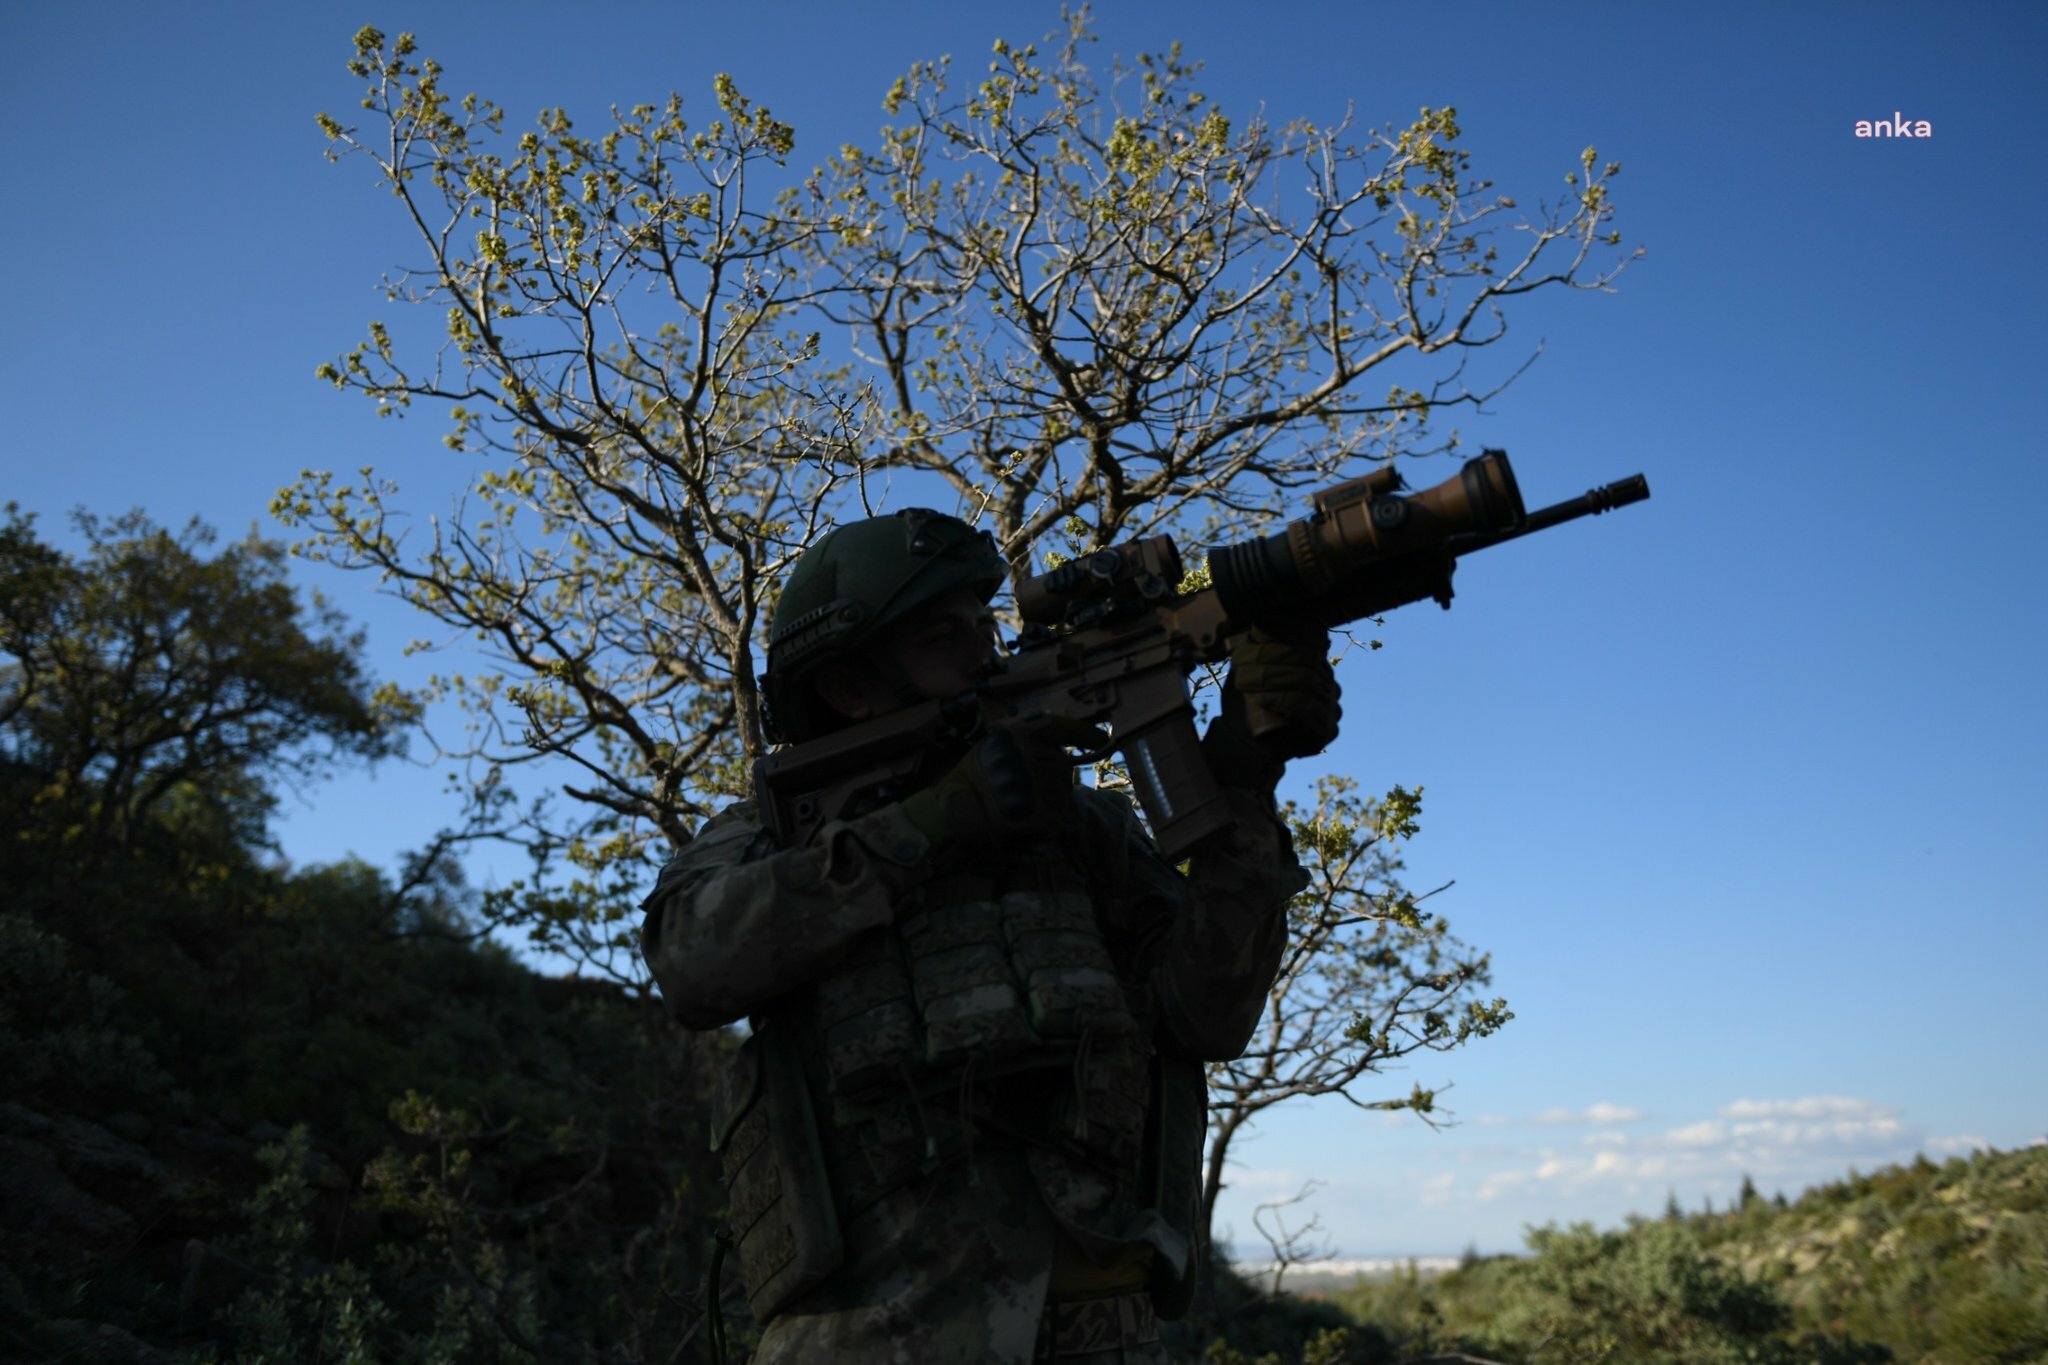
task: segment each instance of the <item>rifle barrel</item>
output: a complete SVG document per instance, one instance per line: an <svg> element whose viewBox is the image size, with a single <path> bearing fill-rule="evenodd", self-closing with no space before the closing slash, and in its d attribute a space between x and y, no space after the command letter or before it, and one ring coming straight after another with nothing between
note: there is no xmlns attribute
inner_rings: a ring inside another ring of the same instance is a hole
<svg viewBox="0 0 2048 1365"><path fill-rule="evenodd" d="M1455 555L1463 555L1533 533L1586 515L1596 515L1649 498L1650 492L1645 476L1638 473L1615 482L1595 488L1583 495L1527 514L1517 526L1502 531L1454 537L1445 546Z"/></svg>

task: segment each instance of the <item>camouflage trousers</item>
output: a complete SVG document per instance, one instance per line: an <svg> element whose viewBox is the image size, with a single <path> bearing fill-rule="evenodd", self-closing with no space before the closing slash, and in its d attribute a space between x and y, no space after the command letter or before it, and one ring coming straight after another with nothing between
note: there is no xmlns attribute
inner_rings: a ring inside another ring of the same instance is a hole
<svg viewBox="0 0 2048 1365"><path fill-rule="evenodd" d="M1173 1365L1160 1340L1156 1314L1149 1294L1141 1292L1069 1301L1048 1300L1042 1317L1033 1361L1045 1365Z"/></svg>

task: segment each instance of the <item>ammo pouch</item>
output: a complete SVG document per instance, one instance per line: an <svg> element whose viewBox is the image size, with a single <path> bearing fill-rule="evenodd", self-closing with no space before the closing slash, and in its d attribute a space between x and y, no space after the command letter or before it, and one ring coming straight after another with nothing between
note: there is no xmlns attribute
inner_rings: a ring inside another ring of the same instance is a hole
<svg viewBox="0 0 2048 1365"><path fill-rule="evenodd" d="M765 1323L840 1267L846 1255L809 1092L799 1057L778 1031L757 1030L741 1043L728 1071L721 1104L713 1116L712 1151L723 1156L723 1179L729 1198L727 1221L740 1256L743 1284L755 1319Z"/></svg>

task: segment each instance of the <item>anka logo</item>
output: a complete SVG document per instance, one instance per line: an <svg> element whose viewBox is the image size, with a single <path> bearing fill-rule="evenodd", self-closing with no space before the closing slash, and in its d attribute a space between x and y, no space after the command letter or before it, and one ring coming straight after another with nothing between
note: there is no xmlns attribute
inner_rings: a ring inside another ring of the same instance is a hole
<svg viewBox="0 0 2048 1365"><path fill-rule="evenodd" d="M1926 120L1907 120L1901 112L1895 111L1891 119L1857 120L1854 126L1854 135L1859 138L1880 137L1929 138L1933 135L1932 124Z"/></svg>

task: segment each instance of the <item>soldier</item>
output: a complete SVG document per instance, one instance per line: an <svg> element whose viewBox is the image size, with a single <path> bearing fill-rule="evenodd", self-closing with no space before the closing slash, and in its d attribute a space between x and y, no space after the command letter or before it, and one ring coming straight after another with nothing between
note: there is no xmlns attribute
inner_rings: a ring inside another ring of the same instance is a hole
<svg viewBox="0 0 2048 1365"><path fill-rule="evenodd" d="M677 1020L697 1029L750 1020L714 1121L748 1301L764 1331L755 1362L1164 1362L1156 1320L1186 1311L1206 1230L1197 1227L1207 1061L1238 1056L1255 1027L1284 949L1288 899L1306 883L1272 797L1285 760L1324 747L1340 715L1324 637L1282 642L1251 635L1236 643L1221 712L1202 742L1238 823L1195 853L1185 875L1162 860L1124 797L1075 784L1072 722L1025 718L928 758L911 795L825 825L808 844L779 849L747 801L721 812L667 868L646 903L643 951ZM841 526L798 560L775 612L764 684L771 738L799 743L855 721L967 691L1000 664L989 605L1007 570L989 537L948 516L915 510ZM1276 750L1252 737L1276 728L1289 738Z"/></svg>

